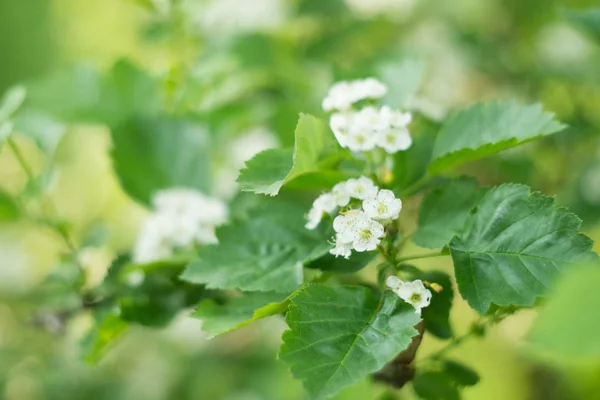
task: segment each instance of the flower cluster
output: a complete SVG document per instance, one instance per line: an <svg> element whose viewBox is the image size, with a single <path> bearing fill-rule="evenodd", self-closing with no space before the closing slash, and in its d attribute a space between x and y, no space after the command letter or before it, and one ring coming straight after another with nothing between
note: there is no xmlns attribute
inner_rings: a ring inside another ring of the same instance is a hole
<svg viewBox="0 0 600 400"><path fill-rule="evenodd" d="M136 263L144 263L172 257L176 251L192 251L195 245L212 244L218 242L215 233L215 227L226 222L228 215L228 210L226 205L218 199L208 197L192 189L177 188L159 192L153 197L153 205L154 211L149 217L142 228L135 247L133 257Z"/></svg>
<svg viewBox="0 0 600 400"><path fill-rule="evenodd" d="M379 189L367 176L356 179L352 179L339 183L328 193L323 194L316 199L308 215L307 229L315 229L321 221L324 213L331 214L339 207L349 206L348 210L343 212L334 219L333 227L336 232L335 247L330 251L334 256L350 257L352 249L359 252L376 250L384 234L384 225L390 221L397 219L402 207L402 201L396 198L392 191L385 189ZM358 200L356 208L352 206L352 199Z"/></svg>
<svg viewBox="0 0 600 400"><path fill-rule="evenodd" d="M410 304L415 308L416 312L420 313L422 309L430 304L432 293L427 289L426 289L421 280L417 280L410 282L405 282L395 276L389 276L386 281L387 286L406 302Z"/></svg>
<svg viewBox="0 0 600 400"><path fill-rule="evenodd" d="M352 105L360 100L382 98L387 92L387 88L380 82L373 78L348 82L340 82L333 85L323 103L323 110L328 111L335 111L330 118L330 127L339 143L342 147L347 148L355 152L364 152L373 150L377 147L382 149L391 154L408 149L412 144L412 139L407 127L412 120L411 114L391 109L387 106L380 107L366 106L359 110L352 109Z"/></svg>

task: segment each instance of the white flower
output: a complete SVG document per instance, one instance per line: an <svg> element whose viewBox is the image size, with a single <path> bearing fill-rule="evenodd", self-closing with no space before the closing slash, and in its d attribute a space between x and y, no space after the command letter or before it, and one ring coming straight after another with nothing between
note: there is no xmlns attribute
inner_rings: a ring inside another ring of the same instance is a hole
<svg viewBox="0 0 600 400"><path fill-rule="evenodd" d="M377 108L372 106L367 106L356 112L353 122L355 126L359 127L363 130L374 132L378 130L387 129L390 125L389 121L386 115L382 114L382 109Z"/></svg>
<svg viewBox="0 0 600 400"><path fill-rule="evenodd" d="M374 132L368 129L361 129L358 127L353 127L345 139L345 144L347 148L354 152L365 152L373 150L376 146L376 138Z"/></svg>
<svg viewBox="0 0 600 400"><path fill-rule="evenodd" d="M369 199L363 201L363 210L369 217L380 220L397 219L402 207L402 203L400 199L397 199L392 191L385 189L380 190L375 198Z"/></svg>
<svg viewBox="0 0 600 400"><path fill-rule="evenodd" d="M403 281L397 277L392 275L393 276L389 276L386 280L386 286L388 286L392 291L397 292L404 283L404 281Z"/></svg>
<svg viewBox="0 0 600 400"><path fill-rule="evenodd" d="M356 237L353 243L353 249L359 252L370 251L375 250L381 241L381 239L384 235L384 226L378 222L365 217L358 219L354 228L356 231Z"/></svg>
<svg viewBox="0 0 600 400"><path fill-rule="evenodd" d="M192 251L196 245L216 244L215 227L225 222L228 216L228 209L226 205L217 199L206 196L192 189L176 188L157 192L152 201L155 211L148 217L141 230L134 248L133 255L134 262L145 263L172 257L177 251Z"/></svg>
<svg viewBox="0 0 600 400"><path fill-rule="evenodd" d="M374 78L368 78L361 80L349 81L344 81L336 83L330 88L327 95L323 101L322 106L325 111L339 110L342 111L348 110L355 103L364 99L375 99L383 97L387 92L387 87L382 83Z"/></svg>
<svg viewBox="0 0 600 400"><path fill-rule="evenodd" d="M350 243L346 243L336 242L336 247L330 250L330 254L331 254L337 257L340 256L344 257L344 258L348 259L351 255L352 244Z"/></svg>
<svg viewBox="0 0 600 400"><path fill-rule="evenodd" d="M432 293L427 289L426 289L421 280L416 280L412 282L406 282L401 285L395 292L406 302L410 304L415 308L416 312L420 313L422 308L426 307L430 304Z"/></svg>
<svg viewBox="0 0 600 400"><path fill-rule="evenodd" d="M353 123L354 115L352 112L346 112L342 113L335 113L331 115L330 120L330 127L334 134L339 144L343 147L347 147L347 141L352 123Z"/></svg>
<svg viewBox="0 0 600 400"><path fill-rule="evenodd" d="M313 203L313 208L317 208L327 213L334 211L337 206L334 196L330 193L326 193L319 196Z"/></svg>
<svg viewBox="0 0 600 400"><path fill-rule="evenodd" d="M347 148L354 152L364 152L373 150L376 146L376 138L374 134L371 130L354 127L349 133L345 139L345 144Z"/></svg>
<svg viewBox="0 0 600 400"><path fill-rule="evenodd" d="M347 192L351 197L362 200L370 199L376 197L378 191L378 187L374 184L372 180L366 177L361 177L358 179L349 179L346 183L346 188Z"/></svg>
<svg viewBox="0 0 600 400"><path fill-rule="evenodd" d="M377 146L383 148L387 152L391 154L406 150L412 146L412 139L407 129L405 128L389 128L384 130L378 131L375 135L374 140Z"/></svg>
<svg viewBox="0 0 600 400"><path fill-rule="evenodd" d="M333 223L333 227L336 232L336 243L352 243L357 237L358 233L357 229L357 225L360 219L363 218L363 213L360 211L351 211L344 215L340 215L335 218Z"/></svg>
<svg viewBox="0 0 600 400"><path fill-rule="evenodd" d="M308 221L305 226L306 229L310 230L314 230L320 223L322 219L323 214L323 210L319 208L315 207L312 207L308 213L307 216Z"/></svg>
<svg viewBox="0 0 600 400"><path fill-rule="evenodd" d="M342 182L335 185L332 189L331 193L334 201L337 206L342 207L346 206L350 200L350 195L347 190L346 182Z"/></svg>
<svg viewBox="0 0 600 400"><path fill-rule="evenodd" d="M401 128L405 127L412 122L412 115L409 113L404 113L400 111L391 109L389 106L383 106L380 111L380 118L383 122L386 127Z"/></svg>

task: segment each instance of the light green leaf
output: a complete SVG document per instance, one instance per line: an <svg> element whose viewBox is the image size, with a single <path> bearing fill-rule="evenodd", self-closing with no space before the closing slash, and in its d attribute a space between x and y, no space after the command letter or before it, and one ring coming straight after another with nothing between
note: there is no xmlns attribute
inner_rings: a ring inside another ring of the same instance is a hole
<svg viewBox="0 0 600 400"><path fill-rule="evenodd" d="M238 182L242 185L242 190L249 191L259 194L264 194L276 196L283 185L304 174L320 172L319 162L338 151L337 143L333 135L322 121L309 115L301 114L295 132L295 149L275 149L262 152L246 163L246 167L240 171Z"/></svg>
<svg viewBox="0 0 600 400"><path fill-rule="evenodd" d="M20 215L20 210L18 205L12 196L1 189L0 190L0 221L11 221L17 219Z"/></svg>
<svg viewBox="0 0 600 400"><path fill-rule="evenodd" d="M15 120L15 131L32 139L40 150L45 154L48 159L52 159L61 140L67 131L67 126L48 114L42 111L22 110Z"/></svg>
<svg viewBox="0 0 600 400"><path fill-rule="evenodd" d="M600 268L595 264L571 271L557 285L547 305L541 310L528 339L538 348L562 357L590 358L596 360L600 357L600 321L597 317L600 306L600 293L598 286L600 279Z"/></svg>
<svg viewBox="0 0 600 400"><path fill-rule="evenodd" d="M210 189L210 156L209 135L205 129L191 120L167 117L151 117L132 120L111 130L113 142L112 156L115 169L125 191L133 198L143 203L149 203L154 192L161 189L176 187L187 187L206 192Z"/></svg>
<svg viewBox="0 0 600 400"><path fill-rule="evenodd" d="M379 67L379 75L389 88L388 92L382 102L394 107L404 107L413 99L421 84L425 71L426 63L419 59L413 58L403 58L403 59L387 62Z"/></svg>
<svg viewBox="0 0 600 400"><path fill-rule="evenodd" d="M501 306L532 306L536 298L544 295L563 270L568 269L572 264L596 259L597 255L591 251L593 241L578 232L581 221L577 216L555 206L554 199L537 193L531 193L529 188L523 185L509 184L490 189L467 219L464 230L450 241L449 247L454 264L459 291L472 308L484 315L492 303Z"/></svg>
<svg viewBox="0 0 600 400"><path fill-rule="evenodd" d="M432 371L417 374L413 381L413 387L417 395L424 400L460 400L460 395L458 390L449 376L442 372Z"/></svg>
<svg viewBox="0 0 600 400"><path fill-rule="evenodd" d="M446 121L436 139L433 152L432 161L429 167L430 173L437 173L446 169L471 161L489 156L498 152L518 145L562 130L565 126L554 119L554 114L543 112L541 105L521 105L513 100L480 103L458 113Z"/></svg>
<svg viewBox="0 0 600 400"><path fill-rule="evenodd" d="M214 300L210 299L202 301L197 309L191 316L203 320L202 328L205 332L209 333L211 338L216 336L245 326L259 319L278 314L284 313L288 309L289 302L285 301L287 295L273 292L252 292L247 293L224 304L217 304Z"/></svg>
<svg viewBox="0 0 600 400"><path fill-rule="evenodd" d="M292 299L292 304L285 320L291 329L283 333L283 344L280 351L279 358L290 364L293 375L304 381L304 385L314 399L322 399L330 397L344 387L354 384L369 374L377 371L408 347L417 331L414 327L420 319L412 307L401 300L397 295L390 291L385 291L380 303L369 288L362 287L313 285L309 286Z"/></svg>
<svg viewBox="0 0 600 400"><path fill-rule="evenodd" d="M303 281L302 263L315 259L328 252L331 247L327 240L332 235L321 230L309 231L304 228L304 215L308 207L278 200L272 200L250 213L249 218L218 229L217 234L220 244L203 248L198 254L198 259L190 263L181 278L194 283L206 284L208 288L227 289L240 289L246 291L274 291L282 293L288 293L296 289Z"/></svg>
<svg viewBox="0 0 600 400"><path fill-rule="evenodd" d="M83 349L85 361L91 364L97 363L111 346L128 331L130 325L121 319L113 312L103 312L96 316L97 319L96 324L81 341Z"/></svg>
<svg viewBox="0 0 600 400"><path fill-rule="evenodd" d="M425 323L425 329L433 335L442 339L448 339L452 337L453 333L449 318L454 294L452 283L449 275L443 272L437 271L429 271L418 275L416 278L432 283L436 283L442 287L442 291L438 293L431 289L432 297L430 305L422 310L422 317Z"/></svg>
<svg viewBox="0 0 600 400"><path fill-rule="evenodd" d="M569 11L565 12L567 19L571 21L575 25L588 34L600 44L600 8L591 8L587 9L578 11Z"/></svg>
<svg viewBox="0 0 600 400"><path fill-rule="evenodd" d="M19 108L22 104L25 99L27 93L25 87L21 86L16 86L11 88L5 93L0 101L0 124L7 121Z"/></svg>
<svg viewBox="0 0 600 400"><path fill-rule="evenodd" d="M421 204L419 213L418 228L412 239L415 244L427 248L441 248L448 244L454 235L461 231L471 210L479 201L487 189L479 187L474 179L468 178L462 178L450 182L435 189L426 196Z"/></svg>

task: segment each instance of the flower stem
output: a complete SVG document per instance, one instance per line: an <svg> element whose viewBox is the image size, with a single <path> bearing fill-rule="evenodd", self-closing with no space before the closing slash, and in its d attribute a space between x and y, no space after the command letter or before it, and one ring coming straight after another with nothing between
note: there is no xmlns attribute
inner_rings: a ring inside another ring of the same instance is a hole
<svg viewBox="0 0 600 400"><path fill-rule="evenodd" d="M431 258L445 256L449 255L450 254L444 252L441 252L437 253L431 253L415 255L402 257L398 258L395 260L398 264L406 261L420 259Z"/></svg>
<svg viewBox="0 0 600 400"><path fill-rule="evenodd" d="M411 196L417 193L423 189L433 178L433 176L429 175L425 175L425 176L421 178L411 185L409 186L400 193L400 197L402 198Z"/></svg>
<svg viewBox="0 0 600 400"><path fill-rule="evenodd" d="M36 190L41 192L35 182L35 176L32 169L15 141L9 136L6 140L9 147L14 154L18 163L28 177L29 181L33 183L33 186ZM71 253L74 259L78 251L75 245L65 227L54 222L51 218L44 214L41 219L44 224L50 227L58 233L58 234L63 240ZM43 205L41 212L45 214L43 209ZM41 203L45 203L43 199Z"/></svg>

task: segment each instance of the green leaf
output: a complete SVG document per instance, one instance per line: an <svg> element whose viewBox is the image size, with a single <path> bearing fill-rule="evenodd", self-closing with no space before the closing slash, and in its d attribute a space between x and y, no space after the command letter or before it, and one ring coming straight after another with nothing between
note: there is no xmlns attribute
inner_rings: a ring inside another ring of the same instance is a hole
<svg viewBox="0 0 600 400"><path fill-rule="evenodd" d="M111 346L126 333L130 326L127 322L124 321L114 312L104 310L95 314L96 324L81 341L85 361L91 364L97 363Z"/></svg>
<svg viewBox="0 0 600 400"><path fill-rule="evenodd" d="M429 371L419 374L417 374L413 381L413 388L419 397L425 400L460 400L459 390L453 385L453 381L445 373Z"/></svg>
<svg viewBox="0 0 600 400"><path fill-rule="evenodd" d="M322 271L337 273L352 273L357 272L364 268L376 258L377 254L372 252L356 252L348 259L341 257L336 257L330 254L327 254L311 262L307 266L307 268L318 269Z"/></svg>
<svg viewBox="0 0 600 400"><path fill-rule="evenodd" d="M574 270L568 274L558 283L552 296L545 307L541 310L529 336L529 341L538 348L562 357L590 358L596 360L600 357L600 321L597 317L600 306L600 292L597 287L600 280L600 268L595 264Z"/></svg>
<svg viewBox="0 0 600 400"><path fill-rule="evenodd" d="M250 292L223 304L219 304L213 300L209 299L202 301L197 309L191 316L203 320L202 330L209 333L211 338L216 336L245 326L259 319L278 314L284 313L287 310L289 302L285 301L286 296L285 294L270 292Z"/></svg>
<svg viewBox="0 0 600 400"><path fill-rule="evenodd" d="M394 175L393 186L398 192L402 192L422 179L426 176L429 163L432 153L437 131L436 126L425 121L418 120L411 124L411 134L414 130L413 145L406 151L397 152L394 156L394 164L393 173Z"/></svg>
<svg viewBox="0 0 600 400"><path fill-rule="evenodd" d="M553 119L555 114L543 112L540 104L520 105L513 100L480 103L458 113L446 121L436 139L433 152L432 161L429 167L430 173L436 173L467 162L486 157L501 151L518 145L562 130L565 126Z"/></svg>
<svg viewBox="0 0 600 400"><path fill-rule="evenodd" d="M328 252L331 247L327 240L332 234L321 230L309 231L304 228L304 215L309 206L290 203L278 199L270 201L250 212L249 218L218 229L217 235L220 244L201 249L198 254L198 259L189 264L181 278L190 282L206 284L208 288L229 289L240 289L246 291L272 291L288 293L296 289L303 281L302 263L315 259Z"/></svg>
<svg viewBox="0 0 600 400"><path fill-rule="evenodd" d="M18 219L21 213L18 205L12 196L1 189L0 190L0 221L12 221Z"/></svg>
<svg viewBox="0 0 600 400"><path fill-rule="evenodd" d="M421 247L430 248L441 248L447 245L454 236L461 231L470 212L484 195L487 189L480 188L474 179L468 178L463 178L449 182L426 195L421 205L419 213L418 228L412 239L414 243Z"/></svg>
<svg viewBox="0 0 600 400"><path fill-rule="evenodd" d="M453 361L445 360L443 366L446 373L457 385L462 386L473 386L477 384L480 380L479 374L472 369L460 363Z"/></svg>
<svg viewBox="0 0 600 400"><path fill-rule="evenodd" d="M586 10L574 11L569 11L565 12L567 19L571 21L574 25L579 27L591 37L599 43L600 43L600 8L591 8Z"/></svg>
<svg viewBox="0 0 600 400"><path fill-rule="evenodd" d="M438 293L431 289L432 297L430 305L422 310L422 317L425 323L426 330L436 337L443 339L449 339L454 335L449 320L454 294L451 280L449 275L443 272L437 271L430 271L418 275L418 279L432 283L437 283L442 287L442 291Z"/></svg>
<svg viewBox="0 0 600 400"><path fill-rule="evenodd" d="M0 123L6 122L19 108L22 104L25 99L26 95L26 89L22 86L15 86L7 90L0 101Z"/></svg>
<svg viewBox="0 0 600 400"><path fill-rule="evenodd" d="M337 143L333 135L322 121L309 115L301 114L295 132L295 149L275 149L262 152L246 163L246 167L241 170L237 181L241 184L242 190L274 196L278 194L283 185L307 173L321 172L318 163L338 150Z"/></svg>
<svg viewBox="0 0 600 400"><path fill-rule="evenodd" d="M363 287L310 285L291 300L292 304L285 320L291 329L283 333L283 344L280 351L279 358L290 364L293 375L304 381L304 385L314 399L322 399L332 396L342 388L354 384L369 374L378 370L408 347L417 331L414 327L420 319L411 306L405 303L391 291L385 291L380 303L370 289Z"/></svg>
<svg viewBox="0 0 600 400"><path fill-rule="evenodd" d="M151 117L132 120L111 130L114 147L112 153L115 169L125 191L133 198L148 205L154 192L161 189L176 187L187 187L206 192L210 189L210 156L209 135L203 127L187 119L167 117Z"/></svg>
<svg viewBox="0 0 600 400"><path fill-rule="evenodd" d="M577 232L581 222L577 216L555 206L554 199L537 193L530 193L530 189L525 185L509 184L490 189L467 219L464 231L452 239L449 246L454 265L459 291L473 309L484 315L492 303L501 306L532 306L536 298L545 295L547 290L560 275L562 271L568 269L572 264L597 259L597 255L591 251L593 243L589 238Z"/></svg>

